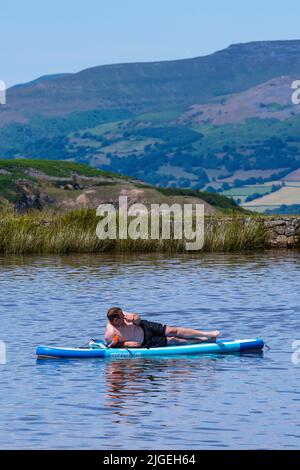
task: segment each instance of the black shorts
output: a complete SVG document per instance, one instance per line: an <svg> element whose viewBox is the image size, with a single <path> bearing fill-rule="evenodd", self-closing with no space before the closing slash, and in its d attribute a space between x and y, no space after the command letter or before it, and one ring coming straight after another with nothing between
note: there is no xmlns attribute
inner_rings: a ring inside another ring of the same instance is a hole
<svg viewBox="0 0 300 470"><path fill-rule="evenodd" d="M142 346L145 347L162 347L167 345L167 339L165 334L166 330L166 326L156 322L152 322L145 320L141 320L140 325L144 331L144 340Z"/></svg>

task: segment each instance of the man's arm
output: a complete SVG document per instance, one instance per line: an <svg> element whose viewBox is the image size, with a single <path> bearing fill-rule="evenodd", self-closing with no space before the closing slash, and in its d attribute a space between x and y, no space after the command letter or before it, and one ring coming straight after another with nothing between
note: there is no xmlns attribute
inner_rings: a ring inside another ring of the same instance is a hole
<svg viewBox="0 0 300 470"><path fill-rule="evenodd" d="M137 348L141 347L141 343L140 343L133 341L120 341L116 343L114 343L109 345L109 347L114 348Z"/></svg>
<svg viewBox="0 0 300 470"><path fill-rule="evenodd" d="M132 341L126 341L120 344L122 344L122 347L129 348L137 348L141 347L141 343L136 342Z"/></svg>
<svg viewBox="0 0 300 470"><path fill-rule="evenodd" d="M109 323L107 323L104 337L106 344L109 344L112 340L114 335L111 327Z"/></svg>
<svg viewBox="0 0 300 470"><path fill-rule="evenodd" d="M137 313L131 313L123 312L125 317L127 321L136 325L139 325L141 321L141 318L139 314Z"/></svg>
<svg viewBox="0 0 300 470"><path fill-rule="evenodd" d="M111 344L114 340L116 336L118 336L120 341L124 340L123 339L119 332L115 330L113 326L108 322L106 328L104 339L105 339L106 344Z"/></svg>

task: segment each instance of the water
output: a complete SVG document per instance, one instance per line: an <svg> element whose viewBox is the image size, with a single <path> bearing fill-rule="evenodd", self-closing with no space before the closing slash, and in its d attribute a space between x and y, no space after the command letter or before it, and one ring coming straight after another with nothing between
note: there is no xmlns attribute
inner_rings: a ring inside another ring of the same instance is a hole
<svg viewBox="0 0 300 470"><path fill-rule="evenodd" d="M196 257L186 256L167 257L155 256L118 257L81 255L61 257L1 257L0 262L0 338L7 343L7 364L0 367L0 449L7 449L189 449L252 449L299 449L300 429L299 367L291 362L292 341L300 338L299 290L300 280L300 252L279 251L245 255L237 254L209 254ZM81 345L91 338L103 336L106 309L114 304L140 313L146 318L174 325L222 329L222 337L239 338L262 336L271 348L262 355L252 354L225 356L118 360L36 361L34 351L38 344L69 346Z"/></svg>

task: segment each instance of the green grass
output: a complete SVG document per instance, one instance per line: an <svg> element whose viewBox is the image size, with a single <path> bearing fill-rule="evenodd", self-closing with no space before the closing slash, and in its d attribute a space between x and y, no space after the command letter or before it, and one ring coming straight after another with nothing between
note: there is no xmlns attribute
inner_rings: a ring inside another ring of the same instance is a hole
<svg viewBox="0 0 300 470"><path fill-rule="evenodd" d="M0 159L0 168L10 172L17 177L23 177L25 174L25 170L32 169L42 172L49 176L58 177L70 177L75 173L81 176L92 177L102 176L111 177L116 177L126 179L128 177L111 172L104 171L85 165L77 163L52 160L17 159L8 160Z"/></svg>
<svg viewBox="0 0 300 470"><path fill-rule="evenodd" d="M204 136L201 141L193 143L193 147L198 150L201 145L202 151L206 149L210 151L220 150L224 144L228 144L237 146L246 145L267 139L275 136L278 138L286 139L289 135L298 138L300 131L300 116L295 116L286 121L280 121L276 119L263 119L251 118L242 123L233 123L221 125L214 125L210 124L198 125L193 126L194 130L203 134Z"/></svg>
<svg viewBox="0 0 300 470"><path fill-rule="evenodd" d="M154 113L146 113L139 115L135 117L135 120L143 122L144 121L150 122L154 124L157 123L161 123L163 122L175 120L181 113L180 111L174 111L165 111Z"/></svg>
<svg viewBox="0 0 300 470"><path fill-rule="evenodd" d="M134 140L133 139L127 140L121 140L110 144L106 146L101 148L101 151L107 153L117 153L118 155L128 153L140 153L144 151L144 149L145 145L149 145L154 143L158 140L150 139L138 139L138 138Z"/></svg>
<svg viewBox="0 0 300 470"><path fill-rule="evenodd" d="M119 130L119 126L124 126L128 121L129 120L125 120L121 121L118 121L101 124L93 128L88 129L88 131L96 136L101 136L107 133L112 132L118 132Z"/></svg>
<svg viewBox="0 0 300 470"><path fill-rule="evenodd" d="M187 126L179 125L174 126L168 126L136 128L132 131L131 135L140 137L140 136L149 138L160 139L166 143L173 146L180 145L180 146L190 144L202 138L202 134L198 132Z"/></svg>
<svg viewBox="0 0 300 470"><path fill-rule="evenodd" d="M210 218L210 224L209 222L205 224L205 240L204 251L209 251L213 252L222 251L240 251L257 250L266 248L268 243L268 237L267 232L263 224L255 217L250 217L246 218L242 217L234 217L230 218L222 218L218 219L214 218Z"/></svg>
<svg viewBox="0 0 300 470"><path fill-rule="evenodd" d="M14 179L11 175L4 175L0 174L0 196L6 199L11 202L15 202L15 193L17 189Z"/></svg>
<svg viewBox="0 0 300 470"><path fill-rule="evenodd" d="M51 213L32 212L21 216L11 212L2 212L0 220L0 253L9 254L56 254L118 252L122 253L155 252L185 252L185 240L176 240L172 237L168 240L141 240L121 239L111 240L99 240L96 235L96 227L99 219L96 215L96 211L91 209L82 209L59 215ZM236 217L218 218L208 217L205 223L205 240L204 251L239 251L265 248L267 244L267 232L257 218Z"/></svg>

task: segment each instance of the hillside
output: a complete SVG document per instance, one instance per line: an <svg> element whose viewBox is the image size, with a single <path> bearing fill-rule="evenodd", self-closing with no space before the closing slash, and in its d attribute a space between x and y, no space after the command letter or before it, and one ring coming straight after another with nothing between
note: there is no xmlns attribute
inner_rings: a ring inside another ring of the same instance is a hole
<svg viewBox="0 0 300 470"><path fill-rule="evenodd" d="M278 76L300 74L300 41L271 41L236 44L207 56L181 60L145 63L119 64L95 67L73 74L64 74L42 77L30 83L13 87L9 90L7 99L8 105L2 117L2 123L23 122L32 116L40 115L48 117L53 116L61 116L74 112L96 109L105 109L127 108L135 111L164 110L184 108L196 103L207 102L217 97L245 90Z"/></svg>
<svg viewBox="0 0 300 470"><path fill-rule="evenodd" d="M223 125L231 123L242 123L248 119L256 118L261 120L268 119L273 119L283 121L288 119L300 113L300 106L296 106L292 103L291 96L292 92L291 85L298 78L295 76L279 76L242 92L231 95L216 102L206 104L194 105L178 119L178 123L201 125L209 123L213 125Z"/></svg>
<svg viewBox="0 0 300 470"><path fill-rule="evenodd" d="M300 77L300 40L259 42L234 45L205 57L163 62L110 65L91 68L75 74L65 74L43 77L26 84L16 86L8 90L7 105L0 107L0 158L24 158L63 160L87 164L100 169L129 175L152 185L197 189L223 192L246 185L254 195L258 185L270 182L270 186L300 168L300 107L291 103L291 83Z"/></svg>
<svg viewBox="0 0 300 470"><path fill-rule="evenodd" d="M97 208L100 203L110 203L117 206L119 195L127 196L129 205L138 202L148 206L152 203L204 203L206 214L240 210L231 200L221 196L207 193L198 193L197 191L165 190L153 187L123 176L95 169L88 166L69 162L19 159L20 160L0 160L0 207L14 207L18 212L22 213L30 209L42 210L46 209L65 212L72 209L85 208Z"/></svg>

